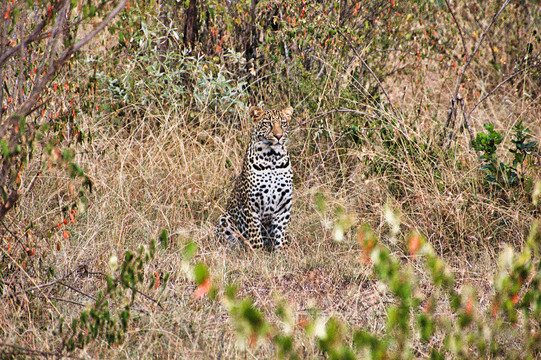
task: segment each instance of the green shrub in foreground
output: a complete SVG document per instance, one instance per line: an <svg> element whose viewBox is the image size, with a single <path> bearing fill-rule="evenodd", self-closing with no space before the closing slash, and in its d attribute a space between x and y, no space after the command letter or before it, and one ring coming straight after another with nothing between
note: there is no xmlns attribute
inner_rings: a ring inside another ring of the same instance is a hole
<svg viewBox="0 0 541 360"><path fill-rule="evenodd" d="M376 278L386 285L395 300L386 310L387 318L386 329L382 334L360 329L353 329L332 316L328 318L314 314L308 319L295 314L284 301L278 303L276 314L280 321L275 324L267 320L263 311L258 310L250 298L238 299L236 285L229 285L220 291L213 285L208 267L204 263L190 264L196 251L196 245L192 242L185 247L182 261L187 277L197 283L194 298L202 298L208 295L211 301L219 301L228 311L241 348L255 348L266 342L273 346L277 358L298 359L303 357L302 346L294 342L300 337L314 339L321 352L331 359L411 359L426 354L432 359L457 358L500 358L535 359L541 355L541 230L536 222L532 227L529 237L521 252L516 252L510 247L504 248L499 259L499 268L494 280L494 295L490 305L484 308L477 302L475 290L469 286L457 287L454 275L445 261L436 255L432 247L421 234L413 233L406 238L406 245L412 259L422 265L429 275L431 291L429 296L425 297L411 266L403 263L381 244L368 226L362 226L357 233L363 252L363 260L371 263ZM96 301L73 321L69 330L61 328L65 349L70 352L77 348L82 348L101 336L112 346L122 342L129 325L131 308L138 286L144 282L142 267L152 259L155 251L152 243L148 251L141 248L137 255L127 252L125 259L115 277L107 277L107 289L99 293ZM167 233L161 233L160 242L167 245ZM111 312L115 308L119 309L117 313ZM127 302L126 295L131 295Z"/></svg>
<svg viewBox="0 0 541 360"><path fill-rule="evenodd" d="M538 224L534 224L528 239L521 252L516 252L510 246L505 248L499 257L499 268L494 281L494 295L489 306L484 307L479 304L474 287L466 285L458 287L455 282L455 277L446 262L435 253L432 247L423 236L417 233L410 234L406 240L407 248L413 260L419 262L429 274L431 293L426 299L410 264L406 266L381 243L367 225L360 228L359 237L365 260L371 262L376 277L387 286L395 300L387 309L387 325L383 334L375 333L362 329L351 329L332 316L328 318L315 315L308 320L298 316L283 302L278 304L276 314L281 321L277 324L270 323L261 310L257 309L250 298L237 299L235 286L231 285L225 289L222 302L228 310L241 347L255 347L264 342L269 342L274 347L277 358L302 359L301 346L294 343L297 336L315 339L320 350L330 359L412 359L427 353L431 359L458 358L502 358L531 359L538 358L541 353L541 258L540 254L541 234ZM204 280L198 279L199 289L204 287ZM202 265L194 267L200 273ZM204 273L207 278L210 274L205 269Z"/></svg>

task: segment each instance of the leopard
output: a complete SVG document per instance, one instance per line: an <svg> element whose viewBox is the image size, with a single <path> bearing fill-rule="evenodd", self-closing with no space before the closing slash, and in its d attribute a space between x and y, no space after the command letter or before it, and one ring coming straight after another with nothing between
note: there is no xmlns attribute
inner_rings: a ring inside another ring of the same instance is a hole
<svg viewBox="0 0 541 360"><path fill-rule="evenodd" d="M218 240L223 243L236 244L243 244L253 249L265 248L271 251L282 249L289 243L288 228L290 223L293 192L291 163L286 144L289 138L290 126L293 110L290 106L283 109L265 109L253 105L249 110L249 116L255 124L252 130L251 137L245 153L241 171L235 181L233 189L226 206L225 212L218 220L215 231Z"/></svg>

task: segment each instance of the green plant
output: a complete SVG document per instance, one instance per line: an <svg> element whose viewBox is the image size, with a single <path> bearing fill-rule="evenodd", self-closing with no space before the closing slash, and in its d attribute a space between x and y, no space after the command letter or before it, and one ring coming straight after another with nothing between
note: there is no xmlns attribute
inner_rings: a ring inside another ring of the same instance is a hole
<svg viewBox="0 0 541 360"><path fill-rule="evenodd" d="M513 128L514 138L510 141L514 144L515 148L509 149L510 152L514 154L513 162L511 167L515 173L519 176L518 174L524 174L531 163L530 159L532 153L537 147L537 141L528 141L531 137L531 135L528 128L524 127L521 121L517 122ZM524 181L524 176L519 180Z"/></svg>
<svg viewBox="0 0 541 360"><path fill-rule="evenodd" d="M531 151L537 147L537 141L527 141L531 136L528 129L522 125L522 121L520 121L513 126L514 139L510 141L514 144L514 148L508 150L515 155L511 164L500 159L497 154L498 147L502 142L504 138L503 134L496 131L493 124L485 124L484 127L487 133L478 133L472 144L473 149L483 154L479 158L483 163L481 170L485 172L485 180L490 184L502 187L511 187L525 182Z"/></svg>
<svg viewBox="0 0 541 360"><path fill-rule="evenodd" d="M62 346L68 353L72 352L77 348L82 349L98 338L103 338L111 346L116 346L122 343L129 328L129 322L133 315L133 305L137 294L141 294L140 287L145 283L145 266L154 258L156 250L155 242L153 239L148 246L141 246L135 254L129 251L125 252L124 260L119 269L117 257L113 255L110 259L109 264L111 275L103 274L106 281L106 289L98 291L95 301L88 304L78 317L74 318L69 326L64 325L64 319L60 318L59 334L62 338ZM162 246L167 245L167 234L164 229L160 237ZM157 285L153 276L148 287L149 291ZM166 274L162 285L164 290L170 275Z"/></svg>
<svg viewBox="0 0 541 360"><path fill-rule="evenodd" d="M437 254L424 236L416 232L407 235L405 247L412 258L428 274L430 290L426 293L426 283L421 289L418 275L411 265L405 265L383 245L369 227L363 224L358 230L358 240L362 249L363 261L371 263L376 278L386 286L395 300L386 308L387 322L384 334L349 328L333 316L323 316L311 310L311 319L303 319L289 308L285 302L278 302L276 313L280 321L275 324L266 319L264 312L254 306L251 298L237 299L237 286L229 285L225 288L222 302L228 310L242 348L256 348L265 341L272 343L277 357L293 359L303 357L295 339L308 337L316 340L319 348L329 359L354 359L359 357L373 359L412 359L417 356L412 349L413 344L434 359L443 359L450 355L465 359L498 357L524 359L534 359L541 351L541 251L541 230L538 223L534 223L524 247L518 254L508 245L500 255L499 268L494 281L494 294L490 304L484 306L479 303L475 289L468 285L457 287L454 274L447 263ZM199 290L209 276L208 268L200 263L193 268ZM523 352L506 345L510 337Z"/></svg>

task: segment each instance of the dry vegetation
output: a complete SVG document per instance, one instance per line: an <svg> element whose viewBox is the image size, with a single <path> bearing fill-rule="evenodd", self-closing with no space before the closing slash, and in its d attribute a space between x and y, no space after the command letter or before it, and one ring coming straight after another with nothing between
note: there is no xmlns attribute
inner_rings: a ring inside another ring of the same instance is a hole
<svg viewBox="0 0 541 360"><path fill-rule="evenodd" d="M351 340L351 330L361 328L376 334L385 334L387 307L397 302L383 282L376 277L359 241L360 225L366 222L404 267L419 277L418 296L424 300L437 292L426 269L409 252L405 240L409 231L418 230L448 263L456 278L456 290L471 286L476 291L474 306L481 318L492 304L499 254L506 244L521 251L533 223L539 219L540 205L531 203L535 182L541 181L539 150L535 149L523 174L527 180L514 186L487 184L477 152L471 148L468 132L462 129L462 111L447 130L456 136L449 142L442 138L450 104L464 58L447 54L449 61L438 61L440 54L372 57L359 39L359 51L370 60L398 114L394 114L381 90L350 49L337 63L313 53L322 71L314 69L309 82L292 69L302 62L287 64L292 78L277 85L263 66L254 77L242 72L242 60L222 72L231 86L242 78L249 79L244 91L229 95L230 103L213 102L212 96L195 98L196 85L182 97L165 102L156 94L176 91L183 86L162 80L142 101L131 103L129 94L119 101L110 80L131 76L133 88L124 90L140 96L154 79L145 68L153 57L132 47L117 49L115 35L105 34L79 57L72 70L85 74L86 58L101 57L91 111L79 111L75 121L88 140L74 147L69 134L55 146L76 149L75 161L92 181L93 187L82 202L79 192L82 180L71 176L38 144L21 177L20 200L2 221L0 340L0 357L57 357L64 337L58 334L60 317L68 324L96 299L98 289L105 289L104 275L111 274L111 257L123 260L125 253L158 238L163 228L169 233L169 246L158 245L155 258L144 265L144 283L132 304L130 324L123 341L111 347L103 337L70 354L79 358L179 358L256 359L277 357L275 347L266 337L242 347L223 294L228 283L238 285L238 298L250 297L271 323L285 327L274 312L282 299L289 305L295 317L295 348L301 358L323 358L316 336L306 336L303 330L309 319L335 317L345 326L346 342ZM294 201L290 248L278 253L254 252L216 244L213 232L240 167L251 126L246 109L255 102L275 108L291 104L295 110L289 145L294 171ZM539 144L541 137L540 74L538 57L531 70L503 85L474 110L468 120L475 133L482 133L484 124L492 123L504 136L497 156L509 163L513 126L520 120ZM516 49L497 37L514 22L507 8L504 23L497 22L467 72L460 91L468 109L514 71L502 65L514 61L506 49ZM471 8L461 3L454 8L472 47L498 7L488 7L479 23L474 22ZM218 300L194 297L193 263L206 263ZM203 62L186 56L192 74L219 73L223 63L234 59L210 54ZM414 357L428 357L427 346L413 336L410 345ZM530 4L530 16L529 33L539 29L539 5ZM443 299L438 305L438 316L452 318L457 316ZM188 243L197 243L197 251L190 263L182 260ZM508 336L510 354L525 347L519 338ZM501 66L497 71L488 55L498 46ZM48 110L53 113L70 94L61 94ZM438 332L430 342L442 347L444 334ZM449 36L454 23L449 18L441 37ZM114 310L130 300L122 297L109 305ZM539 56L540 43L532 37L533 55ZM72 81L66 67L57 82ZM345 237L337 242L336 227L345 229ZM21 257L20 242L33 254ZM149 29L157 20L157 16L147 18ZM170 44L170 52L181 51Z"/></svg>

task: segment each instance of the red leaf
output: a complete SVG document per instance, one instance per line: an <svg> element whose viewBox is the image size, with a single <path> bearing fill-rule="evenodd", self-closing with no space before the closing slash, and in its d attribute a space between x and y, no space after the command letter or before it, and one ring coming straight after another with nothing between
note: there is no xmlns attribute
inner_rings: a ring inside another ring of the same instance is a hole
<svg viewBox="0 0 541 360"><path fill-rule="evenodd" d="M197 299L204 297L209 291L211 287L211 282L210 278L206 278L203 283L197 287L198 288L194 291L193 296Z"/></svg>
<svg viewBox="0 0 541 360"><path fill-rule="evenodd" d="M154 274L155 279L155 283L153 289L156 290L159 286L160 282L159 277L159 275L156 271Z"/></svg>
<svg viewBox="0 0 541 360"><path fill-rule="evenodd" d="M473 309L473 305L472 303L473 301L471 296L469 296L467 301L465 305L465 312L468 316L469 315L471 314Z"/></svg>
<svg viewBox="0 0 541 360"><path fill-rule="evenodd" d="M512 301L515 306L519 301L519 298L518 294L514 294L512 297Z"/></svg>
<svg viewBox="0 0 541 360"><path fill-rule="evenodd" d="M420 239L418 235L414 235L409 239L408 244L408 249L411 255L415 255L417 252L419 248L420 244Z"/></svg>

